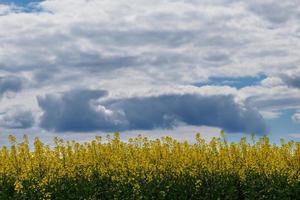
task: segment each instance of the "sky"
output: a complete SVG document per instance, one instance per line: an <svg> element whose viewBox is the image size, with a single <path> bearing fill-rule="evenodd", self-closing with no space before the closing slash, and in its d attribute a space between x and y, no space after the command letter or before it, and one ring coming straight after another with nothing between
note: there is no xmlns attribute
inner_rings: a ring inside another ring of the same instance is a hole
<svg viewBox="0 0 300 200"><path fill-rule="evenodd" d="M0 144L6 144L7 135L13 133L19 137L26 133L30 138L39 137L48 141L54 136L85 141L98 134L103 135L121 131L123 140L141 134L153 138L169 135L181 140L193 141L194 135L199 131L205 139L218 136L221 130L225 131L229 140L236 141L243 136L248 136L253 133L259 136L268 135L273 142L283 139L300 141L300 5L298 0L277 1L273 0L201 0L116 0L47 0L43 1L19 0L0 0Z"/></svg>

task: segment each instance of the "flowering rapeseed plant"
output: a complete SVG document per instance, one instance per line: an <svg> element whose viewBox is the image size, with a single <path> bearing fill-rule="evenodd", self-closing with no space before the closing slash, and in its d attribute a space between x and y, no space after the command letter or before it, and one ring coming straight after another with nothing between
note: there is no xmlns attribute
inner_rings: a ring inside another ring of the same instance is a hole
<svg viewBox="0 0 300 200"><path fill-rule="evenodd" d="M55 137L55 148L44 145L37 137L34 142L34 149L30 149L28 139L26 135L21 143L17 143L16 138L12 136L9 137L10 147L3 146L0 151L0 199L123 199L257 199L300 199L300 144L292 141L279 146L271 143L267 137L262 137L257 141L249 144L244 137L239 143L229 143L222 137L213 139L209 142L205 142L198 133L196 137L196 143L179 142L169 137L153 140L140 136L125 142L120 141L119 133L114 136L103 142L101 137L96 137L93 141L82 144L74 141L65 141Z"/></svg>

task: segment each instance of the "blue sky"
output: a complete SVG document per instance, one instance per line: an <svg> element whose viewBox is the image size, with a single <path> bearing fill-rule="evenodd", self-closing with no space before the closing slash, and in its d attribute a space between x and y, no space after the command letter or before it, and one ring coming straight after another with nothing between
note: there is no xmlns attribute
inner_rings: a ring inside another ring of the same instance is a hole
<svg viewBox="0 0 300 200"><path fill-rule="evenodd" d="M85 140L96 134L105 134L120 130L124 139L141 133L153 138L168 135L184 140L192 141L195 133L200 132L208 139L219 134L220 130L225 130L231 140L236 142L241 136L253 133L260 135L267 134L275 142L282 138L300 140L300 13L300 7L297 0L289 0L281 2L274 0L259 1L225 0L184 1L180 0L153 1L139 0L75 0L16 1L0 0L0 116L1 144L9 133L20 135L25 133L33 137L38 136L47 140L54 136Z"/></svg>
<svg viewBox="0 0 300 200"><path fill-rule="evenodd" d="M39 0L1 0L1 3L6 4L14 4L23 6L31 3L42 2Z"/></svg>
<svg viewBox="0 0 300 200"><path fill-rule="evenodd" d="M233 87L239 89L246 87L252 86L259 85L261 81L268 77L265 76L263 75L260 75L256 76L248 76L242 77L244 76L238 77L221 77L223 76L217 77L219 76L213 77L215 76L210 77L208 81L204 82L196 83L194 85L199 87L207 85L227 86Z"/></svg>
<svg viewBox="0 0 300 200"><path fill-rule="evenodd" d="M12 7L17 7L23 11L21 12L33 12L39 9L37 8L39 7L36 7L37 4L43 1L39 0L0 0L0 3L3 4L8 5Z"/></svg>

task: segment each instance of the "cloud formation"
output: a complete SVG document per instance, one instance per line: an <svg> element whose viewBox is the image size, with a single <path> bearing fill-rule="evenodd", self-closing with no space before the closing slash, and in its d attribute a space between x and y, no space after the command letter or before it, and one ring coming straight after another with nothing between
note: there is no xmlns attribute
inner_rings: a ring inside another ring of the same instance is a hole
<svg viewBox="0 0 300 200"><path fill-rule="evenodd" d="M263 18L271 23L276 24L280 24L285 23L293 17L297 16L297 8L299 8L296 1L284 1L280 2L272 1L256 1L256 3L250 4L250 10L257 14Z"/></svg>
<svg viewBox="0 0 300 200"><path fill-rule="evenodd" d="M60 131L75 131L75 132L96 130L105 131L136 130L148 130L160 128L172 128L181 124L197 126L210 126L219 127L231 132L241 132L262 134L266 132L266 125L261 115L255 110L244 105L241 105L235 102L233 96L227 95L220 95L206 96L195 94L183 94L164 95L149 97L138 97L123 99L105 101L100 104L94 101L104 96L104 91L96 90L72 90L59 96L49 95L38 99L39 104L43 111L41 123L41 127L51 130Z"/></svg>
<svg viewBox="0 0 300 200"><path fill-rule="evenodd" d="M55 70L65 75L75 71L83 73L106 73L125 68L140 72L149 79L154 79L153 75L160 75L162 81L176 81L180 84L188 82L194 82L214 76L254 76L260 73L272 73L273 69L280 70L280 66L267 68L273 61L275 65L296 64L299 56L297 39L299 18L298 14L299 6L296 0L290 0L286 2L275 2L270 0L263 2L253 0L245 2L236 0L232 1L225 0L207 1L156 1L152 4L142 1L133 0L113 2L109 1L83 0L74 1L66 0L52 0L34 4L40 12L17 12L12 10L0 18L0 25L8 30L0 32L0 43L7 47L5 54L1 54L0 65L2 69L12 72L30 71L34 73L41 70L50 71ZM276 27L272 30L265 20L275 25L282 24L282 27ZM286 24L294 23L296 27L291 30ZM290 40L286 40L284 34L291 33ZM17 28L8 24L18 24L20 28ZM173 74L168 73L171 67Z"/></svg>
<svg viewBox="0 0 300 200"><path fill-rule="evenodd" d="M30 111L17 108L18 109L10 109L2 113L0 113L0 126L4 128L15 129L21 129L30 128L32 127L34 123L34 119L33 115Z"/></svg>
<svg viewBox="0 0 300 200"><path fill-rule="evenodd" d="M295 74L296 75L290 75L284 74L280 76L282 77L280 78L284 81L283 82L287 84L288 86L298 88L300 89L300 76Z"/></svg>
<svg viewBox="0 0 300 200"><path fill-rule="evenodd" d="M205 0L201 1L189 0L155 0L151 1L141 0L120 0L116 1L106 0L48 0L31 2L27 0L25 5L21 3L0 5L0 84L1 110L6 110L12 106L21 104L33 112L34 117L38 117L40 112L44 113L41 119L41 128L61 132L70 131L119 130L166 128L183 123L194 125L208 125L222 127L228 131L263 132L263 120L256 110L263 114L265 118L279 118L282 111L288 109L300 110L299 77L292 74L298 74L300 70L300 5L298 0L277 1L273 0L260 1L256 0ZM197 84L200 89L211 95L188 93L184 90L179 94L170 95L170 88L190 87ZM229 86L225 90L235 91L230 95L221 93L213 95L214 90L224 90L224 85ZM3 98L9 92L17 93L13 98ZM102 100L111 96L120 99L115 101L106 101ZM145 110L145 114L138 119L137 113ZM235 125L226 117L228 115L236 121ZM152 91L159 91L164 88L160 94L152 95ZM75 88L92 88L93 92ZM235 99L240 99L244 106L240 106ZM211 112L199 109L208 106ZM248 121L252 128L244 125L244 121ZM23 77L28 81L25 88L23 78L18 77ZM153 114L151 108L157 109ZM103 94L98 89L104 89ZM62 95L50 95L58 93ZM105 102L99 103L99 99ZM109 95L105 96L106 90Z"/></svg>
<svg viewBox="0 0 300 200"><path fill-rule="evenodd" d="M295 113L292 117L292 120L296 123L300 123L300 113L299 112Z"/></svg>
<svg viewBox="0 0 300 200"><path fill-rule="evenodd" d="M23 81L22 79L16 76L6 76L4 77L0 77L0 96L8 92L18 92L22 89Z"/></svg>
<svg viewBox="0 0 300 200"><path fill-rule="evenodd" d="M41 117L41 121L40 126L45 129L50 130L61 132L69 131L80 132L85 132L98 130L105 131L112 131L120 126L118 118L115 113L109 110L104 107L95 105L95 100L106 95L106 92L101 90L73 90L58 96L52 95L47 95L44 97L38 97L38 103L43 111L43 116Z"/></svg>

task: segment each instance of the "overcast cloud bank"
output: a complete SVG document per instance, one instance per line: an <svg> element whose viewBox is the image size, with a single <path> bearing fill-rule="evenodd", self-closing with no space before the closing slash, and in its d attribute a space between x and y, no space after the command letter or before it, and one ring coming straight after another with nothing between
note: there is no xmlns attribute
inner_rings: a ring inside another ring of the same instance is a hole
<svg viewBox="0 0 300 200"><path fill-rule="evenodd" d="M294 123L300 106L299 78L300 68L300 5L298 0L278 1L272 0L260 1L254 0L244 1L238 0L170 1L120 0L116 1L106 0L99 1L95 0L47 0L26 4L0 3L0 58L0 111L3 115L0 126L4 128L26 128L31 127L59 132L74 131L86 132L100 130L104 131L170 128L184 124L197 126L204 125L221 128L231 132L251 132L262 133L268 130L266 120L280 118L286 110L294 111L289 117L290 123ZM29 116L26 122L24 115ZM177 88L175 94L172 88Z"/></svg>

